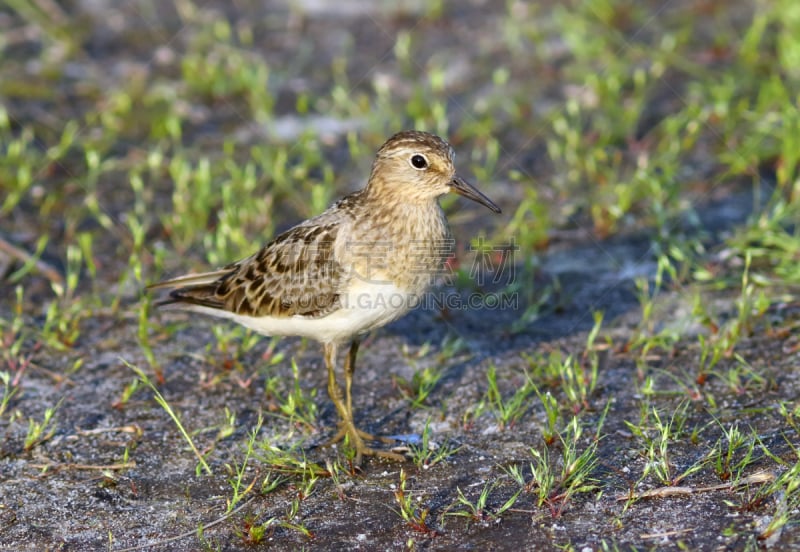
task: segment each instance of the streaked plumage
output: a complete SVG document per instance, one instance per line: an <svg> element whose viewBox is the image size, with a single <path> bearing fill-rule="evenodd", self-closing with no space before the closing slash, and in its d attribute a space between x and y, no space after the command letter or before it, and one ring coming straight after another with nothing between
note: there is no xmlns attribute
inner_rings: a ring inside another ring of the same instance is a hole
<svg viewBox="0 0 800 552"><path fill-rule="evenodd" d="M406 131L394 135L379 149L366 188L338 200L328 210L282 233L255 254L213 272L183 276L156 284L151 288L172 288L169 299L160 303L230 319L265 335L299 335L323 342L329 377L329 393L342 419L338 438L346 436L355 448L357 463L365 453L398 458L395 454L367 449L362 438L373 438L354 427L350 391L359 336L404 315L428 287L445 260L451 238L447 223L437 198L453 190L500 213L495 204L455 174L453 149L441 138L424 132ZM335 380L334 365L339 344L352 343L345 364L346 404Z"/></svg>

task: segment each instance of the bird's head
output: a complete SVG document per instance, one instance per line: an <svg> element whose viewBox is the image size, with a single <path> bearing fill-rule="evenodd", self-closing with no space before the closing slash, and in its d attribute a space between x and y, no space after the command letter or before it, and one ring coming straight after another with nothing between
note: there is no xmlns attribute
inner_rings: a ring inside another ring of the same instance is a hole
<svg viewBox="0 0 800 552"><path fill-rule="evenodd" d="M500 208L480 191L456 174L454 163L455 154L452 147L440 137L426 132L416 131L402 131L389 138L378 151L367 188L368 193L401 198L403 201L424 203L435 199L449 192L454 192L477 202L499 214Z"/></svg>

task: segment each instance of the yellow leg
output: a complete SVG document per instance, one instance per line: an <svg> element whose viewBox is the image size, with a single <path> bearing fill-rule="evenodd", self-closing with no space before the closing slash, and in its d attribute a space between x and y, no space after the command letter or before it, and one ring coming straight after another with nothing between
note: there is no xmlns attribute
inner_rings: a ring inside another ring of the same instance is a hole
<svg viewBox="0 0 800 552"><path fill-rule="evenodd" d="M355 363L360 343L359 339L354 339L351 343L344 365L346 402L346 406L352 418L352 395L351 397L352 380L355 369Z"/></svg>
<svg viewBox="0 0 800 552"><path fill-rule="evenodd" d="M324 344L324 358L328 374L328 393L338 412L340 419L340 428L336 435L330 440L329 444L335 443L347 437L351 446L355 448L355 464L360 465L364 456L378 456L398 461L404 461L403 455L390 452L371 449L364 444L364 440L374 439L373 436L356 428L353 420L351 392L352 379L359 342L355 341L351 345L345 365L345 384L346 394L343 398L342 390L336 381L335 370L337 352L338 346L334 343Z"/></svg>
<svg viewBox="0 0 800 552"><path fill-rule="evenodd" d="M352 419L354 420L352 405L352 396L351 392L353 376L355 369L355 365L360 342L358 339L354 339L352 342L345 360L344 370L345 378L345 389L346 405ZM394 444L395 440L386 437L376 436L358 429L357 430L360 436L365 440L379 441L388 444Z"/></svg>

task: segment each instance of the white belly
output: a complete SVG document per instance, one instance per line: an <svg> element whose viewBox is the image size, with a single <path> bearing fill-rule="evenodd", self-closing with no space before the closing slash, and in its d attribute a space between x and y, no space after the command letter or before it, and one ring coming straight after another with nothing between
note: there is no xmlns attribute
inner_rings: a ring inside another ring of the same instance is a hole
<svg viewBox="0 0 800 552"><path fill-rule="evenodd" d="M349 293L341 298L341 308L324 317L314 318L297 315L289 317L255 316L245 316L226 311L204 307L194 306L190 310L232 320L258 333L269 336L296 336L307 337L322 342L339 342L348 340L359 334L382 326L400 317L417 304L419 297L403 291L392 283L353 282Z"/></svg>

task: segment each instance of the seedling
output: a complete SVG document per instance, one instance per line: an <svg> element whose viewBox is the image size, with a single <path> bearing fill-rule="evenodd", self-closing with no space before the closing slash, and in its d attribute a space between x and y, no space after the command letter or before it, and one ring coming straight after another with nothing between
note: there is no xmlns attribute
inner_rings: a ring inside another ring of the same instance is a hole
<svg viewBox="0 0 800 552"><path fill-rule="evenodd" d="M120 359L124 364L136 373L140 380L152 390L156 401L167 413L173 421L186 441L198 460L198 465L196 471L199 474L201 466L209 476L212 472L204 457L198 450L189 434L184 427L179 418L167 401L141 369L129 363L125 359Z"/></svg>
<svg viewBox="0 0 800 552"><path fill-rule="evenodd" d="M517 489L502 505L495 509L490 509L488 505L489 498L493 491L499 487L499 482L486 482L483 486L477 498L473 501L467 498L460 488L456 488L458 496L456 502L445 511L443 515L455 516L467 518L470 521L484 524L499 520L503 514L513 507L522 492L524 488L521 484ZM461 508L455 511L448 511L457 507Z"/></svg>
<svg viewBox="0 0 800 552"><path fill-rule="evenodd" d="M419 496L407 489L407 474L401 467L399 485L395 488L394 493L395 501L399 507L398 512L406 523L414 530L422 533L431 534L435 532L427 525L427 518L429 513L429 509L424 507L419 507L417 504Z"/></svg>
<svg viewBox="0 0 800 552"><path fill-rule="evenodd" d="M538 507L546 504L554 518L560 516L565 506L575 494L594 491L597 487L597 481L592 475L599 461L597 455L598 435L580 452L580 440L583 430L577 418L573 417L564 432L560 437L562 452L559 460L560 466L556 463L554 450L550 447L540 450L533 448L529 450L534 459L530 465L532 479L525 488L536 491Z"/></svg>
<svg viewBox="0 0 800 552"><path fill-rule="evenodd" d="M63 400L61 398L55 407L47 408L44 413L43 420L39 422L29 417L28 430L24 442L24 451L30 451L35 447L47 441L53 437L57 429L57 425L55 421L55 415Z"/></svg>
<svg viewBox="0 0 800 552"><path fill-rule="evenodd" d="M443 461L456 454L463 447L454 445L447 441L441 444L434 443L431 439L430 419L428 419L422 433L420 445L412 444L410 447L412 459L419 469L427 469Z"/></svg>
<svg viewBox="0 0 800 552"><path fill-rule="evenodd" d="M492 363L487 372L488 388L484 402L492 412L497 420L500 429L513 427L514 423L530 408L529 397L536 392L536 388L526 374L525 377L525 382L515 390L513 394L508 399L504 399L498 385L496 368Z"/></svg>
<svg viewBox="0 0 800 552"><path fill-rule="evenodd" d="M237 505L255 486L257 478L254 478L250 484L245 487L245 483L244 479L248 468L248 463L253 455L256 444L257 437L263 423L263 417L259 415L258 420L255 426L249 434L245 450L245 455L240 465L226 465L227 469L235 475L229 481L233 491L233 495L227 502L226 514L230 513L235 509Z"/></svg>
<svg viewBox="0 0 800 552"><path fill-rule="evenodd" d="M317 418L316 389L312 389L308 392L304 391L300 385L301 379L298 367L294 359L291 360L293 380L291 389L282 400L280 404L280 411L292 422L298 422L310 429L315 428Z"/></svg>

